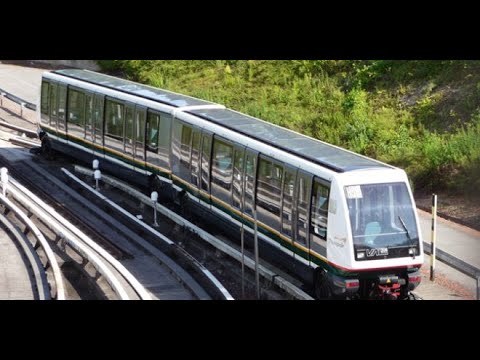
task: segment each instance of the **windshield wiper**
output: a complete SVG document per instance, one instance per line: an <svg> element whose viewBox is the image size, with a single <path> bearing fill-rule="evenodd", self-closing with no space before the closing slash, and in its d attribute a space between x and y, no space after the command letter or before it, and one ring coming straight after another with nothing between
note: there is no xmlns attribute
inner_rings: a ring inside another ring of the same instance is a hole
<svg viewBox="0 0 480 360"><path fill-rule="evenodd" d="M409 231L406 225L401 216L398 216L399 219L402 225L406 232L408 238L411 244L410 247L410 249L414 250L412 252L412 258L415 259L416 251L416 246L413 240L410 235Z"/></svg>

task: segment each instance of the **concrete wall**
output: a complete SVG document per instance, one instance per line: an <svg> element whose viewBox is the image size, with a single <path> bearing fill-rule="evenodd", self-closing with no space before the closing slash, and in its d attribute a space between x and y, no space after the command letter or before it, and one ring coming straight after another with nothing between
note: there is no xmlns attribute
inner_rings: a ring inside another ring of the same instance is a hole
<svg viewBox="0 0 480 360"><path fill-rule="evenodd" d="M60 67L63 66L76 68L85 69L96 71L100 71L100 68L95 61L96 60L34 60L35 62L48 64L56 67Z"/></svg>

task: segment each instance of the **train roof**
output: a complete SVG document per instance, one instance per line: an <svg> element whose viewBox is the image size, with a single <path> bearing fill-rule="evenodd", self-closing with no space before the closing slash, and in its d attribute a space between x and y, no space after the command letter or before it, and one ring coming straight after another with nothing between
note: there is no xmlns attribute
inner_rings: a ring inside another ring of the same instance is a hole
<svg viewBox="0 0 480 360"><path fill-rule="evenodd" d="M313 162L337 172L344 172L369 168L394 168L383 163L303 135L256 118L228 109L200 109L187 111L189 113L250 137L257 140L265 142L273 146ZM213 103L191 97L163 90L106 75L84 70L70 69L54 71L54 73L106 87L166 104L176 107L204 105L209 105Z"/></svg>

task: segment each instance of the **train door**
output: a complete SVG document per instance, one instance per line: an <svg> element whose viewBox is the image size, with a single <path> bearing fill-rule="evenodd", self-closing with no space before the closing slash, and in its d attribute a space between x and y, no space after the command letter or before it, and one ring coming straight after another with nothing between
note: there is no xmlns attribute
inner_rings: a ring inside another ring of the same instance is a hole
<svg viewBox="0 0 480 360"><path fill-rule="evenodd" d="M195 187L194 193L197 197L199 192L200 186L200 177L201 179L200 166L201 149L200 147L202 134L200 130L193 128L192 136L191 159L191 167L190 165L191 173L191 184Z"/></svg>
<svg viewBox="0 0 480 360"><path fill-rule="evenodd" d="M85 91L85 126L84 139L89 143L93 142L94 125L93 122L93 101L94 97L93 93L87 91L86 93Z"/></svg>
<svg viewBox="0 0 480 360"><path fill-rule="evenodd" d="M295 242L300 248L309 253L310 244L309 243L309 227L310 209L312 181L312 176L300 170L298 170L295 196L295 207L296 209L294 229L295 235ZM307 255L309 261L309 255Z"/></svg>
<svg viewBox="0 0 480 360"><path fill-rule="evenodd" d="M311 206L311 212L310 243L310 251L326 257L326 252L327 246L326 242L327 236L328 212L330 189L330 183L322 179L315 177L313 184L313 188Z"/></svg>
<svg viewBox="0 0 480 360"><path fill-rule="evenodd" d="M125 110L124 133L124 152L128 157L133 158L134 152L134 105L126 102L125 106Z"/></svg>
<svg viewBox="0 0 480 360"><path fill-rule="evenodd" d="M212 141L212 134L204 131L202 134L201 157L200 172L200 198L207 202L211 202L210 195L210 169L211 163Z"/></svg>
<svg viewBox="0 0 480 360"><path fill-rule="evenodd" d="M58 103L57 116L57 132L62 135L59 135L66 138L66 117L67 95L67 86L63 84L59 84L58 87L58 100L57 105Z"/></svg>
<svg viewBox="0 0 480 360"><path fill-rule="evenodd" d="M254 217L255 201L256 177L257 171L258 153L250 149L246 149L245 156L244 191L245 191L244 198L244 213L252 218Z"/></svg>
<svg viewBox="0 0 480 360"><path fill-rule="evenodd" d="M281 217L282 225L282 234L288 237L293 241L295 241L295 234L296 232L293 225L297 223L293 220L296 218L297 210L294 205L295 193L295 186L297 174L297 170L285 165L284 168L283 196L282 205L282 213Z"/></svg>
<svg viewBox="0 0 480 360"><path fill-rule="evenodd" d="M93 100L93 132L92 137L94 145L93 148L93 152L94 156L103 156L103 127L104 119L103 121L104 109L104 103L105 95L96 93Z"/></svg>
<svg viewBox="0 0 480 360"><path fill-rule="evenodd" d="M245 184L244 180L245 166L245 147L235 145L234 148L233 171L232 190L232 197L231 201L233 208L234 208L241 212L243 217L244 207L244 188Z"/></svg>
<svg viewBox="0 0 480 360"><path fill-rule="evenodd" d="M134 124L134 150L133 148L134 157L137 161L144 162L145 160L145 132L146 134L145 126L146 112L146 108L138 106L135 107Z"/></svg>
<svg viewBox="0 0 480 360"><path fill-rule="evenodd" d="M56 135L57 131L58 108L58 83L50 83L49 92L49 98L50 102L49 106L50 110L50 127L54 129L53 130Z"/></svg>

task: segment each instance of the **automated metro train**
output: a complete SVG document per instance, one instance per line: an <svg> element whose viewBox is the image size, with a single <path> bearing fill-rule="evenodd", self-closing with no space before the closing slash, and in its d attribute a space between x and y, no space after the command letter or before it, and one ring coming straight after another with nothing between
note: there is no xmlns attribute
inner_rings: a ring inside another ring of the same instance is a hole
<svg viewBox="0 0 480 360"><path fill-rule="evenodd" d="M421 235L414 201L406 174L403 170L269 123L210 102L90 71L69 69L43 73L39 105L39 135L44 151L55 150L72 154L86 161L101 159L102 169L144 186L157 189L164 196L180 199L187 206L200 210L204 215L220 219L238 231L243 227L250 240L257 227L261 256L276 260L313 287L318 298L405 299L421 280L419 269L424 261Z"/></svg>

